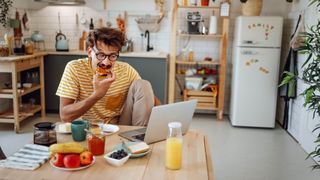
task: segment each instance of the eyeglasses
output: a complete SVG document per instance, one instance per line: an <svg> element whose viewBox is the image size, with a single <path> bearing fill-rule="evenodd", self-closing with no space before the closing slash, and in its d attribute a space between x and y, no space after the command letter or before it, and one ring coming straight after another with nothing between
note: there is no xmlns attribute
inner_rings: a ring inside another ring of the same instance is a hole
<svg viewBox="0 0 320 180"><path fill-rule="evenodd" d="M102 61L106 59L107 57L109 61L116 61L118 59L119 55L114 53L109 54L105 54L101 52L95 52L94 50L97 59L100 61Z"/></svg>

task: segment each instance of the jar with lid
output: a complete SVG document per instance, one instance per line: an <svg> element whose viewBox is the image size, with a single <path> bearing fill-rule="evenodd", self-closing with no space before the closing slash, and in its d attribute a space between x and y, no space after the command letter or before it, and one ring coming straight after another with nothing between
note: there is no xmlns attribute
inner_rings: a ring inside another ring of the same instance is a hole
<svg viewBox="0 0 320 180"><path fill-rule="evenodd" d="M26 38L25 41L25 51L27 55L32 55L33 53L34 48L33 47L33 43L31 39L32 38Z"/></svg>
<svg viewBox="0 0 320 180"><path fill-rule="evenodd" d="M168 136L166 140L166 158L165 162L166 168L173 170L177 170L181 168L182 164L182 141L181 123L179 122L170 122L168 125L169 130L168 132Z"/></svg>
<svg viewBox="0 0 320 180"><path fill-rule="evenodd" d="M9 49L8 45L5 41L4 39L0 39L0 55L1 57L8 56L9 56Z"/></svg>
<svg viewBox="0 0 320 180"><path fill-rule="evenodd" d="M47 146L51 146L49 145L53 144L57 143L57 139L55 127L55 124L51 122L42 122L34 125L34 144L42 145Z"/></svg>
<svg viewBox="0 0 320 180"><path fill-rule="evenodd" d="M102 131L102 127L98 125L101 123L96 123L90 122L89 125L89 133L87 133L87 137L88 149L92 154L96 156L99 155L103 155L105 150L105 136Z"/></svg>

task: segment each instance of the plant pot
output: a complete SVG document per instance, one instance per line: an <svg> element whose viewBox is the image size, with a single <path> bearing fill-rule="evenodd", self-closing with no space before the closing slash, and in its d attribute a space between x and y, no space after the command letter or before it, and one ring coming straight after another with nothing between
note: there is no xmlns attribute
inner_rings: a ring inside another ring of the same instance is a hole
<svg viewBox="0 0 320 180"><path fill-rule="evenodd" d="M263 0L247 0L247 2L241 4L242 8L242 14L245 16L259 16L261 13L262 8Z"/></svg>

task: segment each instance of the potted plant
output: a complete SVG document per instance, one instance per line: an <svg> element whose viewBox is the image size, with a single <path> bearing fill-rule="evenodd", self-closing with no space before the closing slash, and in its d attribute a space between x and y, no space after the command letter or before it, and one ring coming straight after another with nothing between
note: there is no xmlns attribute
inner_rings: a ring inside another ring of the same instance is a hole
<svg viewBox="0 0 320 180"><path fill-rule="evenodd" d="M8 26L9 22L9 13L10 9L12 6L13 1L11 0L0 0L0 22L5 29Z"/></svg>
<svg viewBox="0 0 320 180"><path fill-rule="evenodd" d="M302 33L298 35L305 39L302 46L298 49L299 53L305 54L307 58L305 60L302 66L302 76L300 76L291 72L284 72L284 77L281 82L280 86L288 84L290 85L289 93L293 91L292 88L295 88L296 83L299 78L307 85L305 90L301 94L304 98L304 106L309 110L313 112L313 119L316 115L320 117L320 54L320 20L318 20L317 24L312 25L307 32ZM316 158L320 158L320 124L317 124L313 132L317 132L317 139L315 140L316 146L314 151L309 154L307 158L311 157ZM317 8L320 13L320 0L309 0L309 6L314 4ZM313 169L320 169L320 160L316 160L318 164L312 166Z"/></svg>

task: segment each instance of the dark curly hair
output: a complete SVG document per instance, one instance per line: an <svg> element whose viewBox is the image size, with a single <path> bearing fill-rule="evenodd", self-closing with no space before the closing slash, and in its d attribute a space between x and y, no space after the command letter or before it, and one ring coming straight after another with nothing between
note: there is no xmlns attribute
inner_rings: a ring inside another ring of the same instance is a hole
<svg viewBox="0 0 320 180"><path fill-rule="evenodd" d="M124 45L126 38L125 34L120 31L120 30L112 28L104 27L96 29L95 29L89 33L86 40L89 46L89 47L93 48L92 47L96 46L98 40L109 46L112 46L118 48L120 52L122 46Z"/></svg>

